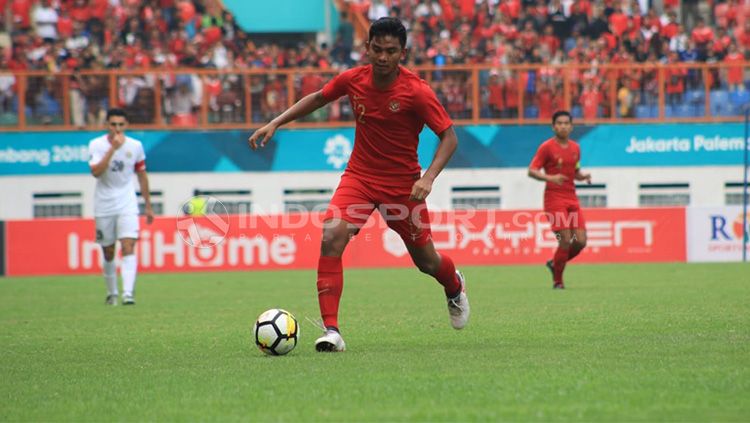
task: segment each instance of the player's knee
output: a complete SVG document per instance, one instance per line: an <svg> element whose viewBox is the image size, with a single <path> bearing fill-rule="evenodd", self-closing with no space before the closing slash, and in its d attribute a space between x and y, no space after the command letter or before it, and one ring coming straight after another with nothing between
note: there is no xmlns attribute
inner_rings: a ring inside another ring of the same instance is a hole
<svg viewBox="0 0 750 423"><path fill-rule="evenodd" d="M570 238L564 237L559 240L559 246L564 249L569 249L572 245L573 240Z"/></svg>
<svg viewBox="0 0 750 423"><path fill-rule="evenodd" d="M321 241L321 254L325 256L339 256L341 255L348 241L347 235L338 233L337 231L329 230L324 230Z"/></svg>
<svg viewBox="0 0 750 423"><path fill-rule="evenodd" d="M123 256L131 255L134 254L135 246L135 242L130 241L126 242L125 241L121 242L121 252Z"/></svg>
<svg viewBox="0 0 750 423"><path fill-rule="evenodd" d="M114 245L112 246L107 246L102 248L103 253L105 261L110 261L114 260L115 253L115 249Z"/></svg>

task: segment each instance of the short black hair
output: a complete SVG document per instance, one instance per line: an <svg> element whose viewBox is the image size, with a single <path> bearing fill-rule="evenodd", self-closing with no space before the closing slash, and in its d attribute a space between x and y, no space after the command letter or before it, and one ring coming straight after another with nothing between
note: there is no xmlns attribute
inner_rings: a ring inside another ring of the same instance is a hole
<svg viewBox="0 0 750 423"><path fill-rule="evenodd" d="M119 116L125 118L127 121L127 115L125 111L123 109L119 108L112 108L107 111L106 120L109 120L110 117L115 116Z"/></svg>
<svg viewBox="0 0 750 423"><path fill-rule="evenodd" d="M376 37L389 35L398 38L402 49L405 48L407 39L406 30L400 19L389 17L381 17L372 24L369 30L369 35L368 42L370 42Z"/></svg>
<svg viewBox="0 0 750 423"><path fill-rule="evenodd" d="M572 116L570 112L566 110L561 110L556 112L555 112L552 117L552 124L554 125L557 119L562 116L567 116L572 124L573 120Z"/></svg>

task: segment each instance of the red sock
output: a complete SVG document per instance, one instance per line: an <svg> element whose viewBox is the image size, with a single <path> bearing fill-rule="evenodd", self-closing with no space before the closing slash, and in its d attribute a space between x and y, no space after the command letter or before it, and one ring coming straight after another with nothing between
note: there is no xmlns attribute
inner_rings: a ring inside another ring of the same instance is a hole
<svg viewBox="0 0 750 423"><path fill-rule="evenodd" d="M437 273L433 275L444 288L446 296L450 298L454 297L460 293L461 288L460 283L456 275L456 271L454 263L448 256L440 254L441 260Z"/></svg>
<svg viewBox="0 0 750 423"><path fill-rule="evenodd" d="M340 257L320 256L318 264L317 284L319 305L323 322L326 327L334 327L338 330L338 323L337 319L339 304L343 288L343 278L342 261Z"/></svg>
<svg viewBox="0 0 750 423"><path fill-rule="evenodd" d="M569 249L563 249L562 247L558 246L553 258L554 270L554 274L553 279L555 283L563 283L563 273L567 259L568 261L569 254Z"/></svg>
<svg viewBox="0 0 750 423"><path fill-rule="evenodd" d="M573 243L570 248L569 255L567 261L570 261L576 257L583 249L582 245L577 243Z"/></svg>

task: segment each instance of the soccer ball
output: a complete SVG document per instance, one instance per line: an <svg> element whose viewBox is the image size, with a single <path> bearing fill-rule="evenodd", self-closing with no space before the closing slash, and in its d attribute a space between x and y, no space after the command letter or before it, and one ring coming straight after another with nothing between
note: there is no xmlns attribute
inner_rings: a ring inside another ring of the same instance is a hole
<svg viewBox="0 0 750 423"><path fill-rule="evenodd" d="M283 355L288 353L295 348L299 338L300 330L297 321L292 314L282 309L271 309L262 313L255 322L253 329L253 336L255 343L262 352L271 355Z"/></svg>

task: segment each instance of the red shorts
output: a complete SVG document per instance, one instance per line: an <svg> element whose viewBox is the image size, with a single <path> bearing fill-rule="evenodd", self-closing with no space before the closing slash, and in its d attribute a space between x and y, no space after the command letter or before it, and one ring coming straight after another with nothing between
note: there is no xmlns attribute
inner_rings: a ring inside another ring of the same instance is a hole
<svg viewBox="0 0 750 423"><path fill-rule="evenodd" d="M389 227L399 234L407 245L420 247L431 241L431 230L428 210L425 201L413 201L409 199L411 192L411 187L388 187L369 183L357 177L345 173L342 178L331 200L323 220L341 219L359 228L363 227L376 207Z"/></svg>
<svg viewBox="0 0 750 423"><path fill-rule="evenodd" d="M550 223L552 232L557 232L563 229L586 229L584 217L577 199L567 199L557 198L551 199L545 198L544 209L546 217Z"/></svg>

